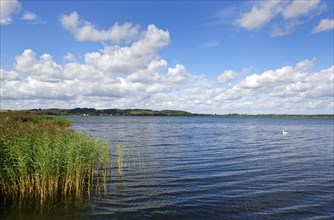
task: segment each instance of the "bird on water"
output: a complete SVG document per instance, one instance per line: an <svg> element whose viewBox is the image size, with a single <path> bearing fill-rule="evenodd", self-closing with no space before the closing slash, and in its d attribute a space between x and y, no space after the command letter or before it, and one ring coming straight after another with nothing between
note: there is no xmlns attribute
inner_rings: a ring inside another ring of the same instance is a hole
<svg viewBox="0 0 334 220"><path fill-rule="evenodd" d="M282 134L285 135L289 134L288 133L287 131L283 130L282 129Z"/></svg>

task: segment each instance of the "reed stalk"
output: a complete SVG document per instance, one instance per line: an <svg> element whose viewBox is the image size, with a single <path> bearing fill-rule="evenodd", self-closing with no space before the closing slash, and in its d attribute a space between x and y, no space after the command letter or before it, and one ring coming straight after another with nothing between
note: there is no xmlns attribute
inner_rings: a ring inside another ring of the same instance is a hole
<svg viewBox="0 0 334 220"><path fill-rule="evenodd" d="M122 177L123 175L123 162L124 156L123 145L119 144L116 145L117 156L117 160L118 168L119 176Z"/></svg>

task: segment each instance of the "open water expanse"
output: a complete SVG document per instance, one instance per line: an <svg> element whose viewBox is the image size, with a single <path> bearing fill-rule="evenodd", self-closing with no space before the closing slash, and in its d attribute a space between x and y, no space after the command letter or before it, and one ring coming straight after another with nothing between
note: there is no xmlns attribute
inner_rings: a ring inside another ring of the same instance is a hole
<svg viewBox="0 0 334 220"><path fill-rule="evenodd" d="M88 133L93 136L109 140L114 154L116 154L115 145L121 143L129 154L122 180L118 176L117 169L113 173L113 177L108 183L108 196L96 201L82 215L92 219L107 218L119 218L188 219L222 219L226 218L255 219L329 219L334 217L334 172L333 119L313 118L262 118L220 117L70 117L74 122L74 128ZM288 131L287 135L282 134L283 129Z"/></svg>
<svg viewBox="0 0 334 220"><path fill-rule="evenodd" d="M102 116L100 117L68 117L74 121L73 128L87 133L92 136L108 140L112 149L114 166L112 175L107 182L108 192L106 196L93 198L90 205L67 217L86 219L334 219L334 173L333 118L256 118L228 117L120 117ZM122 178L118 176L115 144L123 144L127 156ZM283 129L288 131L287 135L282 134Z"/></svg>

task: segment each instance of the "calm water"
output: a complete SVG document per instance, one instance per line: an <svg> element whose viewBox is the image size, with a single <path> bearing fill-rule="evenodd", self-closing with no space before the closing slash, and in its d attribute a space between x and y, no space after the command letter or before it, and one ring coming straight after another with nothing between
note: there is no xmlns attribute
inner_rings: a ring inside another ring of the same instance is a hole
<svg viewBox="0 0 334 220"><path fill-rule="evenodd" d="M113 153L116 154L115 144L123 144L128 155L122 179L118 175L115 161L114 170L108 184L108 196L93 199L92 204L73 214L58 214L54 216L88 219L232 219L334 219L334 130L333 119L295 118L240 118L210 117L70 117L74 122L74 129L86 132L92 136L109 140ZM289 131L287 135L282 135L282 129Z"/></svg>

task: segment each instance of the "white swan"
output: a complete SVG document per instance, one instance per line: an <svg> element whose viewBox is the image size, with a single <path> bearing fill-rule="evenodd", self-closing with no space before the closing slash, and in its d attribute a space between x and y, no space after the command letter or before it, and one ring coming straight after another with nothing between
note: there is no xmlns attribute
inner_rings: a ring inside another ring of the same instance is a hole
<svg viewBox="0 0 334 220"><path fill-rule="evenodd" d="M283 130L282 129L282 134L285 135L289 134L288 133L287 131Z"/></svg>

